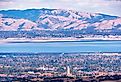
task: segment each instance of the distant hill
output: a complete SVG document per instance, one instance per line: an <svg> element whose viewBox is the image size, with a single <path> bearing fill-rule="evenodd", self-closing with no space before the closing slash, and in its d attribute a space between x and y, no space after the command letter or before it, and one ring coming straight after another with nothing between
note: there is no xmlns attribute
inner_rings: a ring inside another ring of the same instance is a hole
<svg viewBox="0 0 121 82"><path fill-rule="evenodd" d="M0 13L0 31L18 31L23 30L27 31L32 30L83 30L87 32L92 32L96 31L101 32L103 31L108 32L116 32L121 30L121 17L113 16L97 13L93 13L79 12L71 10L55 9L46 9L42 8L44 9L37 9L19 10L1 10Z"/></svg>

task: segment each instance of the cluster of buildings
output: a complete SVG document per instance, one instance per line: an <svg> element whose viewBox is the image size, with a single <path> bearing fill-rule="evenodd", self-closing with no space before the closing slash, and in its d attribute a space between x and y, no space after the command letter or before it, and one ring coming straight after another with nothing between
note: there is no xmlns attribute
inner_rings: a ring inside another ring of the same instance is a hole
<svg viewBox="0 0 121 82"><path fill-rule="evenodd" d="M49 54L44 53L32 54L27 55L27 53L23 53L22 55L17 53L15 54L14 52L14 55L9 54L5 55L0 55L0 77L8 77L13 78L11 77L22 78L26 78L37 79L51 77L64 77L62 76L77 78L84 78L91 77L95 78L97 77L111 75L111 76L116 75L121 75L121 55L116 53L59 53L57 54L53 53Z"/></svg>

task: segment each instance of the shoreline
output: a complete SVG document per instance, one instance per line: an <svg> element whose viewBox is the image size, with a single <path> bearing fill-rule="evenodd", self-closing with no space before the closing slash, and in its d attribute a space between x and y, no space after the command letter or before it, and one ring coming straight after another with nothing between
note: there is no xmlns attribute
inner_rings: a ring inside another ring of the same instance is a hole
<svg viewBox="0 0 121 82"><path fill-rule="evenodd" d="M27 52L0 52L0 56L5 55L7 54L8 55L12 54L17 55L21 55L19 54L23 55L22 54L26 55L24 54L29 55L70 55L68 56L74 55L72 56L81 55L102 55L106 56L104 55L109 56L115 56L115 55L119 56L120 55L121 57L121 52L64 52L66 53L62 52L39 52L35 53ZM3 55L1 55L1 54L2 54Z"/></svg>
<svg viewBox="0 0 121 82"><path fill-rule="evenodd" d="M52 39L17 39L11 38L13 39L0 39L0 43L43 43L56 42L89 42L102 41L121 41L121 39L113 39L107 38L109 39L104 39L100 38L102 39L98 38L99 39L95 38L97 39L91 38L87 38L89 39L85 38L82 39L72 38L71 39L69 38L70 39L66 38Z"/></svg>

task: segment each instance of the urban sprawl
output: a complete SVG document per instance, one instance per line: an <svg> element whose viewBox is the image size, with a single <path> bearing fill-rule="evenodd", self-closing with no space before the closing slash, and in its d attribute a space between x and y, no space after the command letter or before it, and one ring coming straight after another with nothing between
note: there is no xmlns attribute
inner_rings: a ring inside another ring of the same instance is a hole
<svg viewBox="0 0 121 82"><path fill-rule="evenodd" d="M22 82L105 82L109 80L109 82L113 80L115 82L121 82L121 57L120 53L0 53L0 81L7 82L7 81L12 82L17 82L15 81Z"/></svg>

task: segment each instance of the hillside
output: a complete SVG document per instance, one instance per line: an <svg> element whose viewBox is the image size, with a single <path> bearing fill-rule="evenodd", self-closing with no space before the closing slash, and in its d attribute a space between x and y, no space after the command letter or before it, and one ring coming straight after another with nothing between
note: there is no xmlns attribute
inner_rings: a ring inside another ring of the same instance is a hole
<svg viewBox="0 0 121 82"><path fill-rule="evenodd" d="M26 10L4 10L0 11L0 30L3 31L18 31L25 30L23 31L38 30L84 30L88 32L98 31L99 32L105 31L108 32L116 32L120 30L121 28L121 18L116 16L112 16L98 13L93 13L79 12L70 10L54 9L30 9Z"/></svg>

